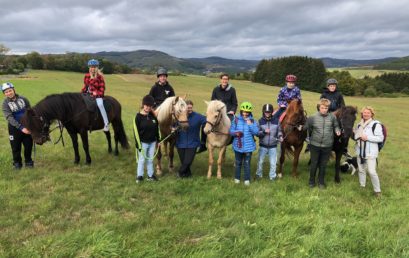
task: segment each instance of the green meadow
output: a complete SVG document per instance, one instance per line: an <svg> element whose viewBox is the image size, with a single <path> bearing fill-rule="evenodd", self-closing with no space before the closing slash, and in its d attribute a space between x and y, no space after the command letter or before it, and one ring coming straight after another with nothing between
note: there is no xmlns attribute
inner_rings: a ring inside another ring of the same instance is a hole
<svg viewBox="0 0 409 258"><path fill-rule="evenodd" d="M379 76L386 73L405 73L408 71L394 70L385 70L373 69L370 67L344 67L342 68L329 68L328 71L348 71L354 78L361 79L367 76L374 78L374 77Z"/></svg>
<svg viewBox="0 0 409 258"><path fill-rule="evenodd" d="M207 152L197 155L192 168L194 178L182 180L166 170L158 182L135 183L136 162L134 149L126 151L121 149L118 158L108 153L104 134L100 130L90 133L91 166L86 166L84 154L80 146L81 165L73 165L74 155L68 133L64 133L65 145L49 143L36 148L34 169L13 170L6 121L1 114L0 129L0 257L409 257L409 178L407 157L409 148L408 98L377 98L345 97L346 103L360 108L366 104L376 108L376 117L388 127L388 140L379 158L378 171L381 180L382 198L374 198L369 177L366 189L360 189L357 175L342 174L342 184L334 184L334 160L330 162L327 171L327 188L323 190L308 188L308 154L301 154L298 179L290 176L291 163L286 161L284 178L273 182L267 180L253 181L249 187L234 184L233 152L229 146L223 172L223 179L207 179ZM23 77L10 78L19 93L29 98L33 105L50 93L77 92L82 88L83 74L77 73L42 71L31 71ZM122 116L129 141L133 146L132 131L132 120L138 110L143 96L147 94L156 77L147 75L106 75L107 94L116 97L124 107ZM219 79L190 76L170 76L169 80L178 95L186 95L195 102L194 110L204 114L206 107L204 100L209 100L213 88ZM231 81L237 91L239 101L251 101L255 107L254 116L259 119L263 103L271 103L275 106L279 88L245 81ZM301 92L309 116L314 113L319 93ZM256 150L252 160L252 178L255 173L258 154ZM59 135L54 131L51 136L55 142ZM265 179L269 167L265 162ZM176 169L180 163L176 154ZM350 153L354 145L350 142ZM0 78L2 84L6 78Z"/></svg>

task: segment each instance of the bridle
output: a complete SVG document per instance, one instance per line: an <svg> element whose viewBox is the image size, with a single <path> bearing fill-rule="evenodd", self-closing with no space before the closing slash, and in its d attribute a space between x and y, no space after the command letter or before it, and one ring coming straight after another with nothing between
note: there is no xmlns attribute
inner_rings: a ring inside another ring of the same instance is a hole
<svg viewBox="0 0 409 258"><path fill-rule="evenodd" d="M216 121L213 123L207 120L206 119L206 124L208 124L212 127L211 128L208 134L211 133L222 135L229 135L228 133L224 133L216 130L217 127L217 125L218 127L222 120L222 112L221 112L224 107L225 109L225 106L224 106L217 110L218 114L216 118Z"/></svg>
<svg viewBox="0 0 409 258"><path fill-rule="evenodd" d="M176 115L175 106L177 103L178 102L173 102L172 105L172 112L171 110L172 117L176 122L177 125L185 123L188 123L188 120L179 120L178 116Z"/></svg>

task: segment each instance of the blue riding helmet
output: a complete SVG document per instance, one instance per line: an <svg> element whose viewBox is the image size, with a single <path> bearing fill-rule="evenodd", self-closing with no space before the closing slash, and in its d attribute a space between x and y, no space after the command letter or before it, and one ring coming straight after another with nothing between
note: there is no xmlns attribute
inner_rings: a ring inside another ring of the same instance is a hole
<svg viewBox="0 0 409 258"><path fill-rule="evenodd" d="M8 89L14 89L14 85L12 83L8 82L4 83L2 85L2 90L3 92L7 90Z"/></svg>
<svg viewBox="0 0 409 258"><path fill-rule="evenodd" d="M95 66L99 66L99 61L95 59L92 59L88 61L88 67Z"/></svg>

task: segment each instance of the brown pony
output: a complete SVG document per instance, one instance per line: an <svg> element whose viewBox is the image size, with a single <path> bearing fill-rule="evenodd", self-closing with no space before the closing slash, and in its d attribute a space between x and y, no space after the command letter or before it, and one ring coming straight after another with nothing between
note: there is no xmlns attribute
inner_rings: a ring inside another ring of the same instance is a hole
<svg viewBox="0 0 409 258"><path fill-rule="evenodd" d="M166 138L163 145L164 153L167 154L168 152L169 164L169 171L173 171L174 165L173 166L174 151L174 147L176 143L176 139L172 132L173 132L172 128L179 127L184 130L188 128L187 107L185 102L182 97L176 96L174 97L169 97L155 110L155 114L157 117L160 129L161 136L162 140ZM157 163L156 168L158 176L162 174L162 168L161 163L162 153L159 149L157 156Z"/></svg>
<svg viewBox="0 0 409 258"><path fill-rule="evenodd" d="M297 168L300 154L303 147L304 140L306 139L306 131L301 129L304 125L306 121L306 116L301 100L295 99L289 103L287 108L285 116L281 123L281 127L283 134L283 141L281 144L281 152L278 173L278 177L281 178L282 176L282 171L286 152L293 156L293 160L292 175L297 177Z"/></svg>

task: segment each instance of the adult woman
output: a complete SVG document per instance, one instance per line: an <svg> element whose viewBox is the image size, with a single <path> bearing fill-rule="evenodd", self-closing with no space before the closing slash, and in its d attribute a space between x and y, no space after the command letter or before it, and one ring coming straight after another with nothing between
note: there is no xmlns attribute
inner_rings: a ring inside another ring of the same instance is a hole
<svg viewBox="0 0 409 258"><path fill-rule="evenodd" d="M13 160L13 164L15 169L22 169L21 146L23 143L24 147L25 166L31 169L34 165L31 155L32 151L33 141L31 136L29 130L21 125L20 120L24 113L26 109L30 107L29 101L24 97L20 95L16 94L15 89L13 83L7 82L2 84L2 91L6 98L5 98L3 102L2 109L4 116L8 122L8 127L10 143L12 150Z"/></svg>
<svg viewBox="0 0 409 258"><path fill-rule="evenodd" d="M380 182L376 169L377 163L377 158L379 153L378 144L384 140L384 137L382 127L379 121L374 120L375 112L373 108L369 106L365 106L361 111L361 120L357 126L354 131L354 140L356 140L355 151L356 149L358 167L359 173L359 182L361 187L365 187L366 183L366 171L367 171L371 179L372 184L375 196L380 197L381 193Z"/></svg>
<svg viewBox="0 0 409 258"><path fill-rule="evenodd" d="M103 131L109 131L109 122L107 114L103 104L103 100L105 89L105 83L104 78L102 72L99 68L99 60L92 59L88 61L89 72L84 77L84 85L81 91L84 93L88 93L95 97L97 105L99 109L102 116L104 122L104 126Z"/></svg>
<svg viewBox="0 0 409 258"><path fill-rule="evenodd" d="M196 148L200 146L200 133L202 129L206 123L206 117L200 114L193 111L193 102L190 100L186 100L188 115L188 120L189 126L186 131L182 130L177 132L177 136L176 145L180 160L181 164L179 171L179 177L183 178L186 177L191 177L192 173L190 167L193 162L196 152Z"/></svg>

